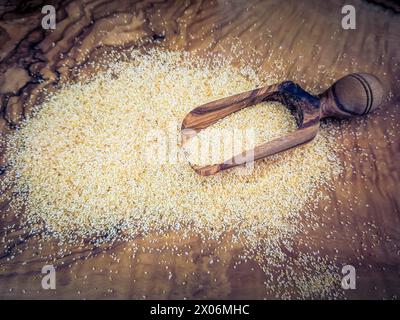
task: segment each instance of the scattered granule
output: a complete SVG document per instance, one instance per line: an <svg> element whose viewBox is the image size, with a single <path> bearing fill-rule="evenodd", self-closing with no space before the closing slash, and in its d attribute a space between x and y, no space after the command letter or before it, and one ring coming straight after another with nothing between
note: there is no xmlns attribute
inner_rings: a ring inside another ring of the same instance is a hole
<svg viewBox="0 0 400 320"><path fill-rule="evenodd" d="M256 162L252 171L244 173L238 168L208 177L201 177L192 170L179 145L180 127L184 117L190 110L204 103L269 84L275 81L262 81L247 67L241 69L218 57L200 59L187 53L152 49L145 53L134 50L126 61L117 61L109 64L108 70L97 75L88 81L67 85L48 97L9 139L7 148L8 170L1 182L1 189L13 188L14 196L11 203L13 210L23 212L23 216L33 229L46 229L48 234L69 242L84 238L132 238L140 234L161 233L177 230L200 235L206 239L219 239L227 234L244 245L246 255L266 259L272 264L279 265L284 263L285 255L280 248L282 243L290 247L290 239L304 227L298 221L320 200L322 188L329 188L333 179L340 173L341 168L333 150L332 128L326 124L312 142ZM216 124L216 128L252 129L260 142L279 136L295 129L294 119L282 105L275 103L263 103L234 114ZM324 294L330 290L330 281L320 276Z"/></svg>
<svg viewBox="0 0 400 320"><path fill-rule="evenodd" d="M275 281L265 283L267 291L279 298L286 299L290 299L294 297L305 299L322 299L339 298L343 299L343 292L340 287L342 275L339 268L332 262L332 257L324 257L318 256L300 252L296 258L286 257L279 262L284 262L284 265L280 265L279 268L268 266L275 271L276 277ZM267 275L272 271L263 264L262 268Z"/></svg>

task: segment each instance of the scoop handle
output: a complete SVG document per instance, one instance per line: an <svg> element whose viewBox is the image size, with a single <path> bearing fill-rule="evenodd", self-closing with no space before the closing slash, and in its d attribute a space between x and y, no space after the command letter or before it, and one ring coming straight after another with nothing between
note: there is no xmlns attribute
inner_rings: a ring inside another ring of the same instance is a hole
<svg viewBox="0 0 400 320"><path fill-rule="evenodd" d="M321 118L328 117L346 118L356 116L364 115L374 111L381 105L384 95L384 88L380 80L374 75L366 73L352 73L338 80L329 88L326 91L319 95L320 101L320 108Z"/></svg>

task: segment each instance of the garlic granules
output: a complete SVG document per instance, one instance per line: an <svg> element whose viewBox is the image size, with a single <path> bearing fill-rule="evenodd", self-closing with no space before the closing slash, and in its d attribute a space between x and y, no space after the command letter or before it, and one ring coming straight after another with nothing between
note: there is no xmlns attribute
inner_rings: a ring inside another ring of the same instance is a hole
<svg viewBox="0 0 400 320"><path fill-rule="evenodd" d="M1 184L3 189L12 185L16 193L13 203L15 209L24 208L24 215L29 221L42 224L54 235L68 239L106 235L110 238L120 236L133 237L139 234L169 230L186 230L199 233L206 237L218 238L231 231L235 239L242 242L249 252L257 251L261 243L265 247L265 254L272 254L269 245L289 238L300 229L296 221L306 209L307 203L318 201L320 187L327 186L340 171L327 128L323 128L313 142L255 163L253 171L245 173L239 168L208 177L202 177L193 172L178 146L181 121L191 109L207 102L269 84L261 81L250 67L242 69L234 67L222 59L200 59L185 53L165 51L154 49L145 54L133 51L128 62L113 62L107 71L98 75L88 82L68 85L49 97L10 139L8 153L11 169ZM214 125L214 129L233 128L254 130L258 142L263 142L296 129L294 119L283 105L272 103L264 103L241 111ZM165 150L155 148L162 139Z"/></svg>

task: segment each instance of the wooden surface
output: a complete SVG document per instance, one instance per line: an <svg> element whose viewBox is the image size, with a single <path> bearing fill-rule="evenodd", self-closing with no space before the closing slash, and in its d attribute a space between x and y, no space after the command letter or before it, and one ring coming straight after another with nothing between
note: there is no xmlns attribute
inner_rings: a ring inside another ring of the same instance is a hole
<svg viewBox="0 0 400 320"><path fill-rule="evenodd" d="M93 1L45 1L57 6L57 28L53 32L41 29L41 1L33 1L28 5L14 5L15 1L0 6L0 83L1 105L0 131L8 134L40 99L39 90L44 87L52 89L54 83L73 81L76 77L74 67L81 66L88 75L93 71L89 62L94 61L104 52L117 47L119 51L136 45L143 39L160 39L167 48L217 52L230 55L238 38L244 46L242 58L256 50L263 59L255 68L261 72L272 72L281 80L293 80L314 93L322 92L335 80L348 73L362 71L376 74L391 93L382 111L364 121L346 122L339 143L347 149L360 151L339 155L346 166L343 176L335 182L335 191L323 191L333 200L329 206L322 200L315 212L321 228L310 230L294 239L295 251L319 250L322 256L334 256L338 265L353 264L357 272L357 289L344 292L346 298L398 298L400 293L400 176L399 95L400 85L400 15L396 9L359 0L352 1L357 11L357 30L341 29L341 8L346 1L251 1ZM161 239L157 237L139 238L128 243L118 243L93 249L89 242L80 246L61 246L53 240L39 241L40 235L27 236L17 231L7 234L4 229L17 222L19 218L4 212L11 194L2 194L0 198L1 211L0 298L274 298L264 290L265 275L258 264L250 260L235 266L241 247L201 241L196 235L182 240L179 234L170 234ZM41 267L50 262L57 267L57 290L41 290ZM210 265L211 256L216 262ZM7 159L1 158L2 166Z"/></svg>

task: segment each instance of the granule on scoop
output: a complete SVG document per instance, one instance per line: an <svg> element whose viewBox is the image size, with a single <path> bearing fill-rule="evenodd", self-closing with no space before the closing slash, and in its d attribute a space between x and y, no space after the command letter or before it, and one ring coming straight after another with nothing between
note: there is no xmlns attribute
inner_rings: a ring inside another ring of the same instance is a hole
<svg viewBox="0 0 400 320"><path fill-rule="evenodd" d="M242 111L238 111L225 118L221 119L215 124L202 130L196 135L185 143L183 148L190 164L204 166L218 163L222 163L243 152L251 150L257 146L294 131L297 128L295 119L291 114L288 108L280 103L271 101L261 103L256 106L247 107L245 111L245 116L242 117Z"/></svg>

